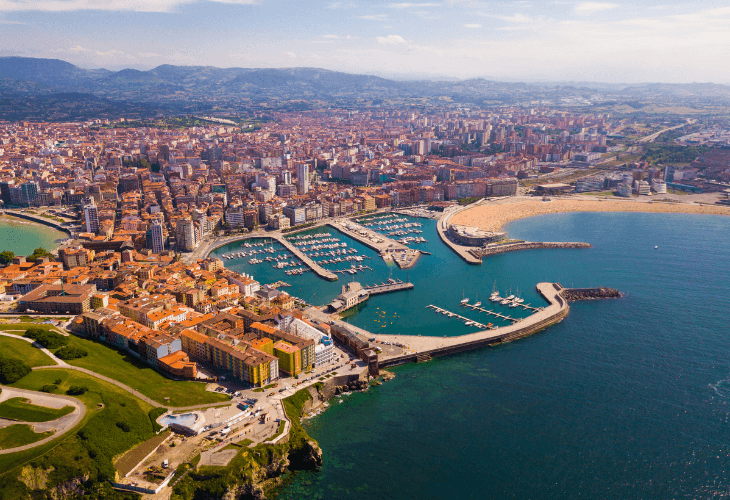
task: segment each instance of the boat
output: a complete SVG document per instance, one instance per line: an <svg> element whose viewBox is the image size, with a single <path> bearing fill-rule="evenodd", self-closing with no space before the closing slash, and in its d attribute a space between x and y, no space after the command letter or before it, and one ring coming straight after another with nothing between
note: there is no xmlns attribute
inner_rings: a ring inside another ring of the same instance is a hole
<svg viewBox="0 0 730 500"><path fill-rule="evenodd" d="M463 300L459 302L462 304L466 304L470 301L469 300L468 298L464 298L465 299L461 299Z"/></svg>
<svg viewBox="0 0 730 500"><path fill-rule="evenodd" d="M480 302L476 302L474 305L474 307L478 307L482 305L482 303Z"/></svg>
<svg viewBox="0 0 730 500"><path fill-rule="evenodd" d="M508 299L505 299L500 302L501 305L507 305L511 303L512 302Z"/></svg>

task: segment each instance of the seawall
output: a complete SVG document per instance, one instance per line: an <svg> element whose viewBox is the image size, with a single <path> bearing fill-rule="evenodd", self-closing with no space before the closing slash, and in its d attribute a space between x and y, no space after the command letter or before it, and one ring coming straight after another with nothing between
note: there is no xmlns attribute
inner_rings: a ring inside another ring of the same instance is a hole
<svg viewBox="0 0 730 500"><path fill-rule="evenodd" d="M547 307L516 323L493 330L488 330L456 337L429 337L394 335L382 335L372 334L376 340L406 343L414 351L410 354L381 359L377 362L380 369L410 362L426 361L434 357L448 355L473 349L512 341L532 335L564 319L569 312L569 304L562 295L563 287L556 283L539 283L536 288L549 303Z"/></svg>
<svg viewBox="0 0 730 500"><path fill-rule="evenodd" d="M471 249L470 252L477 258L482 258L488 256L515 251L537 249L557 249L561 248L568 249L592 248L592 244L580 242L521 242L517 243L491 246L485 248L483 247Z"/></svg>
<svg viewBox="0 0 730 500"><path fill-rule="evenodd" d="M69 228L65 227L54 221L49 219L31 214L27 214L22 212L18 212L6 210L1 212L9 216L20 218L51 227L59 231L64 232L70 236L72 236L71 230Z"/></svg>

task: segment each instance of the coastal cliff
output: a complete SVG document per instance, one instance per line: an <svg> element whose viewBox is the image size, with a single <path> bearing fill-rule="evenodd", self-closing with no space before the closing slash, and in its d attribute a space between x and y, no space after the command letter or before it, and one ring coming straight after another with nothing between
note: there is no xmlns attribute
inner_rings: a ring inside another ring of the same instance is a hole
<svg viewBox="0 0 730 500"><path fill-rule="evenodd" d="M204 467L192 466L185 477L174 486L171 498L188 500L199 499L223 499L227 500L252 499L261 500L275 497L277 489L292 472L317 470L322 464L322 452L317 442L309 437L301 423L301 419L310 413L322 410L329 399L345 392L368 389L367 370L358 376L335 376L299 391L282 401L291 426L289 435L278 443L273 445L258 445L253 448L242 448L234 459L225 467Z"/></svg>

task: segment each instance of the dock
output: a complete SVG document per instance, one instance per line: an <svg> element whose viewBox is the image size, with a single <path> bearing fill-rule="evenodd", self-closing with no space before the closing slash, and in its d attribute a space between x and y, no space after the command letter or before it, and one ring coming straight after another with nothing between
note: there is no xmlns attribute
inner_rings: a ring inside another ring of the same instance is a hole
<svg viewBox="0 0 730 500"><path fill-rule="evenodd" d="M490 310L487 310L481 307L466 303L465 304L461 304L461 306L469 308L473 310L477 310L481 312L489 314L499 315ZM524 310L530 310L536 312L540 310L540 308L534 307L529 304L518 303L514 308L520 307Z"/></svg>
<svg viewBox="0 0 730 500"><path fill-rule="evenodd" d="M284 246L287 250L293 254L319 276L330 281L335 281L339 278L337 275L325 269L310 258L285 238L279 235L271 235L266 237L275 239Z"/></svg>
<svg viewBox="0 0 730 500"><path fill-rule="evenodd" d="M429 305L425 308L435 310L435 312L448 315L450 317L456 317L462 320L466 323L470 323L472 324L467 326L474 326L483 330L489 329L494 330L498 328L496 327L482 324L474 320L467 318L434 305ZM513 318L509 318L515 323L518 321Z"/></svg>
<svg viewBox="0 0 730 500"><path fill-rule="evenodd" d="M408 282L404 282L401 280L394 280L393 279L394 283L382 283L379 285L365 286L364 289L369 291L370 295L374 295L409 289L413 289L415 284Z"/></svg>

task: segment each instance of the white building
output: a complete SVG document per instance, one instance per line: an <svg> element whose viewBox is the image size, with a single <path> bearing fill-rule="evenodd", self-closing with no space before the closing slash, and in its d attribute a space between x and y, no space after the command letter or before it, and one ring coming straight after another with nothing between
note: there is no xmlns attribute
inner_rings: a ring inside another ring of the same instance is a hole
<svg viewBox="0 0 730 500"><path fill-rule="evenodd" d="M654 193L661 194L666 194L667 192L667 187L666 182L663 181L659 179L652 179L651 184L651 189L656 192Z"/></svg>
<svg viewBox="0 0 730 500"><path fill-rule="evenodd" d="M300 190L300 194L307 194L309 190L309 165L305 163L299 163L297 166L297 170L298 182Z"/></svg>

